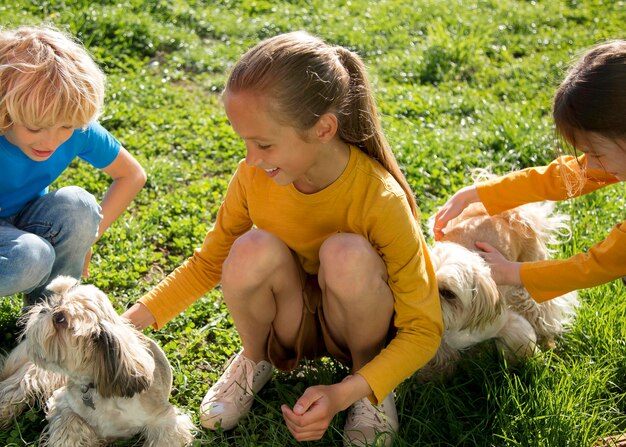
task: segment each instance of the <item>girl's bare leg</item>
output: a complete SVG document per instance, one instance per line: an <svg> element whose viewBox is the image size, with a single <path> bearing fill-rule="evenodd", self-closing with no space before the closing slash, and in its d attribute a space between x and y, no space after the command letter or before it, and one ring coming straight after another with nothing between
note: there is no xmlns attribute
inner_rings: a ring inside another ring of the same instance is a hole
<svg viewBox="0 0 626 447"><path fill-rule="evenodd" d="M326 240L320 251L320 268L319 279L323 294L324 313L333 339L341 345L349 349L353 364L353 371L358 371L379 353L384 347L394 311L394 303L393 294L387 283L388 277L386 266L379 255L363 236L352 234L339 234ZM344 435L348 443L358 445L391 444L393 433L399 428L393 393L391 393L376 407L366 398L359 399L350 406L344 428Z"/></svg>
<svg viewBox="0 0 626 447"><path fill-rule="evenodd" d="M331 237L325 241L320 250L320 259L319 282L322 289L324 312L333 340L350 350L354 371L358 370L378 354L384 346L393 314L393 295L387 283L388 276L385 264L379 255L363 236L343 233Z"/></svg>
<svg viewBox="0 0 626 447"><path fill-rule="evenodd" d="M222 287L224 298L242 342L244 355L255 363L266 359L266 343L272 324L279 342L285 346L293 346L300 324L303 303L302 292L304 273L289 249L279 238L266 231L256 229L248 232L236 241L223 265L222 280Z"/></svg>

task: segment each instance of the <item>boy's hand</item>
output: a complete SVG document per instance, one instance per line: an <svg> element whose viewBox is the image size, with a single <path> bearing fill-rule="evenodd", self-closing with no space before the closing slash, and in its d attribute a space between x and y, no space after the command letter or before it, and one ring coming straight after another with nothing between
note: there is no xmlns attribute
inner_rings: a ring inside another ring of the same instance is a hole
<svg viewBox="0 0 626 447"><path fill-rule="evenodd" d="M480 201L476 187L472 185L463 188L458 191L446 202L436 214L433 229L435 240L439 240L443 237L445 228L450 220L458 216L469 204Z"/></svg>
<svg viewBox="0 0 626 447"><path fill-rule="evenodd" d="M82 277L88 278L89 276L89 267L92 256L92 250L91 248L87 251L86 255L82 273Z"/></svg>

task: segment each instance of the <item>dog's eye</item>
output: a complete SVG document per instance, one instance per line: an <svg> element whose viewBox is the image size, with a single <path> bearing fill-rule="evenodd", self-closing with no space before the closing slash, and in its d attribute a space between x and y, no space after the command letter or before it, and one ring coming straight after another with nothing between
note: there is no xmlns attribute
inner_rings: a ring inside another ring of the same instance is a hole
<svg viewBox="0 0 626 447"><path fill-rule="evenodd" d="M457 297L453 292L447 289L439 289L439 291L440 297L444 299L449 301L450 300L456 299Z"/></svg>
<svg viewBox="0 0 626 447"><path fill-rule="evenodd" d="M54 326L58 327L65 328L68 326L67 320L63 312L55 312L52 317Z"/></svg>

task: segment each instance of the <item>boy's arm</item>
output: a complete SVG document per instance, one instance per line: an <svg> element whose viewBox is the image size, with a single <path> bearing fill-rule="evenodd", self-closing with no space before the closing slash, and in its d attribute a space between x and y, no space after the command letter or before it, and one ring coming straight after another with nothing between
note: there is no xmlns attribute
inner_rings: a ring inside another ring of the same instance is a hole
<svg viewBox="0 0 626 447"><path fill-rule="evenodd" d="M106 193L101 203L102 213L103 217L99 226L96 242L118 217L122 214L144 185L147 177L143 168L128 151L121 146L119 152L113 161L103 169L113 180ZM91 258L91 249L87 254L84 265L82 275L88 277L88 268Z"/></svg>
<svg viewBox="0 0 626 447"><path fill-rule="evenodd" d="M147 179L145 171L142 167L127 150L121 147L119 153L113 161L113 162L103 169L113 180L106 193L101 203L103 218L99 226L97 239L99 239L102 235L118 217L122 214L144 185Z"/></svg>

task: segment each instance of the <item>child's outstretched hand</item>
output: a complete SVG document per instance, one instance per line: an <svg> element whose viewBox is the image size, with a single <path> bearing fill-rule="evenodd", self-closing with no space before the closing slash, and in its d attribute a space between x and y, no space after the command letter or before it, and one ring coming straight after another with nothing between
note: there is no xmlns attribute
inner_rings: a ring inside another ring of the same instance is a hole
<svg viewBox="0 0 626 447"><path fill-rule="evenodd" d="M441 208L435 216L433 230L435 240L439 240L443 237L445 228L448 222L459 215L469 204L480 201L476 187L472 185L463 188L456 192Z"/></svg>
<svg viewBox="0 0 626 447"><path fill-rule="evenodd" d="M521 280L520 271L521 263L507 260L496 248L485 242L476 242L475 246L481 250L480 255L489 264L491 271L491 275L495 283L499 285L512 285L519 286L523 285Z"/></svg>

